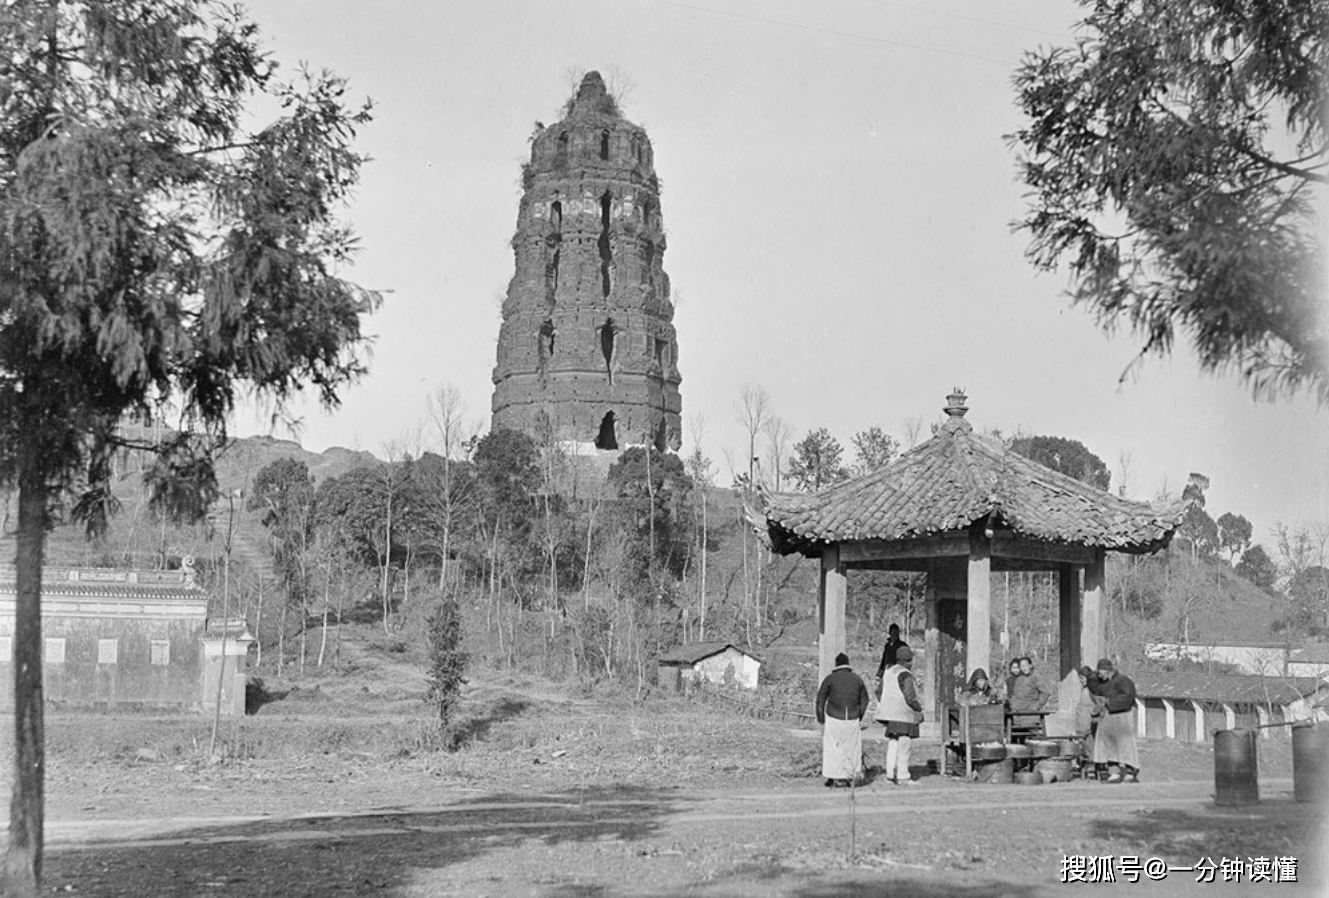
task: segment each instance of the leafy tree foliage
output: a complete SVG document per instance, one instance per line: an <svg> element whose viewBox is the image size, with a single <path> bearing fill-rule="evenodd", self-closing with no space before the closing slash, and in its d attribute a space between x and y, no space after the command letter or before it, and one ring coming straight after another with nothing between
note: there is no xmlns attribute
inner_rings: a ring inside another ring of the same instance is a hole
<svg viewBox="0 0 1329 898"><path fill-rule="evenodd" d="M1029 259L1041 269L1070 266L1073 301L1094 313L1105 330L1126 324L1143 339L1141 354L1170 352L1179 331L1190 338L1205 369L1235 369L1257 392L1265 394L1307 387L1329 401L1329 337L1323 317L1323 255L1311 197L1329 168L1323 111L1325 37L1329 34L1329 5L1313 0L1080 0L1088 10L1074 45L1028 53L1014 79L1026 126L1012 136L1032 200L1021 226L1030 233Z"/></svg>
<svg viewBox="0 0 1329 898"><path fill-rule="evenodd" d="M848 474L842 464L843 448L825 427L811 432L795 445L790 465L790 474L801 491L816 491L846 478Z"/></svg>
<svg viewBox="0 0 1329 898"><path fill-rule="evenodd" d="M55 4L11 3L0 18L0 42L6 49L0 74L0 339L0 485L19 487L19 522L15 669L18 770L2 892L26 896L37 892L42 853L40 567L52 500L68 486L86 487L79 509L93 531L105 526L112 456L125 442L117 427L127 416L145 417L171 404L180 416L179 436L166 445L152 473L154 502L197 517L217 494L210 453L221 442L238 384L247 384L277 406L307 384L333 405L340 387L364 369L352 352L361 341L360 318L378 299L334 274L355 249L354 237L334 216L355 183L362 159L351 146L357 127L368 121L368 110L347 108L345 83L329 75L283 84L240 10L197 0L78 0ZM272 99L281 117L251 133L245 103L258 94Z"/></svg>
<svg viewBox="0 0 1329 898"><path fill-rule="evenodd" d="M1210 486L1210 479L1201 473L1190 473L1187 485L1183 490L1182 499L1188 503L1183 520L1176 534L1189 542L1193 550L1193 554L1210 555L1217 549L1219 542L1219 533L1217 525L1205 509L1205 492Z"/></svg>
<svg viewBox="0 0 1329 898"><path fill-rule="evenodd" d="M1009 449L1047 467L1103 490L1109 489L1111 475L1107 465L1080 441L1056 436L1022 436L1012 438Z"/></svg>
<svg viewBox="0 0 1329 898"><path fill-rule="evenodd" d="M893 460L899 449L899 442L876 425L855 434L852 438L855 454L854 474L863 474L885 466Z"/></svg>
<svg viewBox="0 0 1329 898"><path fill-rule="evenodd" d="M463 632L460 610L456 599L444 596L426 622L427 660L426 681L426 700L435 710L445 742L450 742L456 710L460 702L461 689L465 684L464 672L468 657L462 649Z"/></svg>
<svg viewBox="0 0 1329 898"><path fill-rule="evenodd" d="M1281 623L1283 627L1292 629L1313 637L1321 637L1329 633L1329 568L1318 565L1307 568L1299 573L1287 585L1287 595L1289 603L1287 615Z"/></svg>
<svg viewBox="0 0 1329 898"><path fill-rule="evenodd" d="M510 429L497 429L484 435L477 444L474 454L475 473L482 502L490 518L500 518L515 526L527 517L531 495L539 488L541 479L538 452L534 440L523 432Z"/></svg>
<svg viewBox="0 0 1329 898"><path fill-rule="evenodd" d="M655 570L667 571L675 577L680 576L692 536L688 511L693 484L679 456L650 449L648 476L647 449L634 447L623 452L608 472L607 493L613 497L617 520L622 528L633 535L629 556L633 581L642 582L653 579Z"/></svg>
<svg viewBox="0 0 1329 898"><path fill-rule="evenodd" d="M249 508L260 512L262 525L271 532L274 542L274 556L278 571L287 589L289 602L304 605L309 585L305 567L305 556L313 539L315 527L315 485L304 462L288 458L274 461L259 471L247 502Z"/></svg>
<svg viewBox="0 0 1329 898"><path fill-rule="evenodd" d="M1244 516L1230 512L1225 512L1216 521L1218 535L1217 539L1218 547L1229 554L1229 562L1235 561L1237 555L1241 554L1250 544L1253 533L1252 525Z"/></svg>
<svg viewBox="0 0 1329 898"><path fill-rule="evenodd" d="M1267 590L1272 588L1278 578L1278 571L1275 563L1263 546L1256 544L1245 550L1240 561L1235 568L1238 574L1255 585Z"/></svg>

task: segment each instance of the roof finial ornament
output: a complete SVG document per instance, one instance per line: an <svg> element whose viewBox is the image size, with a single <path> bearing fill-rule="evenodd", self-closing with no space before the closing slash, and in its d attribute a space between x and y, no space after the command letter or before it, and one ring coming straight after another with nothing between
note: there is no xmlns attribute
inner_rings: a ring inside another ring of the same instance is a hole
<svg viewBox="0 0 1329 898"><path fill-rule="evenodd" d="M947 401L944 411L948 417L941 427L943 432L950 434L962 431L967 433L972 431L972 425L963 419L969 410L965 404L967 397L963 388L957 387L946 397Z"/></svg>

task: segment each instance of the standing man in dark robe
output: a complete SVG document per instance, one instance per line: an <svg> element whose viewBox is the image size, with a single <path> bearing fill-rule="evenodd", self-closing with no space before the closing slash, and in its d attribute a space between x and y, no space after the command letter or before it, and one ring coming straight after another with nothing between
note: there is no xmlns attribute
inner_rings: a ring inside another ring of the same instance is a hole
<svg viewBox="0 0 1329 898"><path fill-rule="evenodd" d="M1095 736L1093 761L1098 765L1114 764L1118 766L1104 782L1110 784L1139 782L1139 762L1135 736L1135 717L1136 687L1132 680L1114 669L1113 662L1105 657L1098 662L1097 671L1099 681L1097 692L1106 707Z"/></svg>
<svg viewBox="0 0 1329 898"><path fill-rule="evenodd" d="M826 786L849 785L861 777L863 770L863 758L861 722L869 703L869 693L863 680L850 668L848 656L843 652L835 657L835 667L820 685L816 699L815 711L818 723L823 725L823 761L822 770Z"/></svg>

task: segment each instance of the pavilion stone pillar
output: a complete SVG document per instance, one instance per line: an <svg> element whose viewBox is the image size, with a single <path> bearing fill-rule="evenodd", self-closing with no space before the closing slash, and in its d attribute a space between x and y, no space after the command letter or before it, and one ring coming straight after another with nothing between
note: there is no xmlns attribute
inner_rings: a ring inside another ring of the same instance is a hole
<svg viewBox="0 0 1329 898"><path fill-rule="evenodd" d="M1104 624L1105 596L1105 551L1100 548L1094 550L1094 560L1085 567L1083 600L1081 606L1080 654L1086 664L1094 667L1099 659L1105 655Z"/></svg>
<svg viewBox="0 0 1329 898"><path fill-rule="evenodd" d="M1081 640L1082 616L1081 612L1082 594L1078 567L1070 564L1062 564L1058 566L1059 584L1059 666L1060 684L1058 694L1058 732L1074 733L1075 723L1075 710L1079 700L1080 688L1078 670L1083 665ZM1088 663L1097 662L1095 658Z"/></svg>
<svg viewBox="0 0 1329 898"><path fill-rule="evenodd" d="M920 735L927 737L932 729L939 729L938 718L940 711L938 704L938 689L940 640L938 610L938 573L936 561L928 561L924 596L925 630L922 704L924 709L924 722L920 729Z"/></svg>
<svg viewBox="0 0 1329 898"><path fill-rule="evenodd" d="M991 658L991 560L990 539L983 534L971 532L967 572L966 649L966 677L971 676L975 669L982 668L992 677Z"/></svg>
<svg viewBox="0 0 1329 898"><path fill-rule="evenodd" d="M841 563L839 545L829 545L822 551L819 584L818 607L819 631L819 683L834 669L834 657L845 650L846 630L847 572Z"/></svg>

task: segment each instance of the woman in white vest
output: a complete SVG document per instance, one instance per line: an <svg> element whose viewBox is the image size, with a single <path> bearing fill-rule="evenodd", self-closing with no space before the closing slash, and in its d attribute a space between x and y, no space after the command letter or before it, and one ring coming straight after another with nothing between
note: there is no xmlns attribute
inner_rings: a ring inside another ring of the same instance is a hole
<svg viewBox="0 0 1329 898"><path fill-rule="evenodd" d="M886 778L892 782L904 785L918 785L910 776L909 767L912 740L919 736L919 723L922 719L922 706L911 670L913 655L909 648L902 646L897 652L895 664L887 668L882 678L882 692L876 719L884 724L887 741Z"/></svg>

